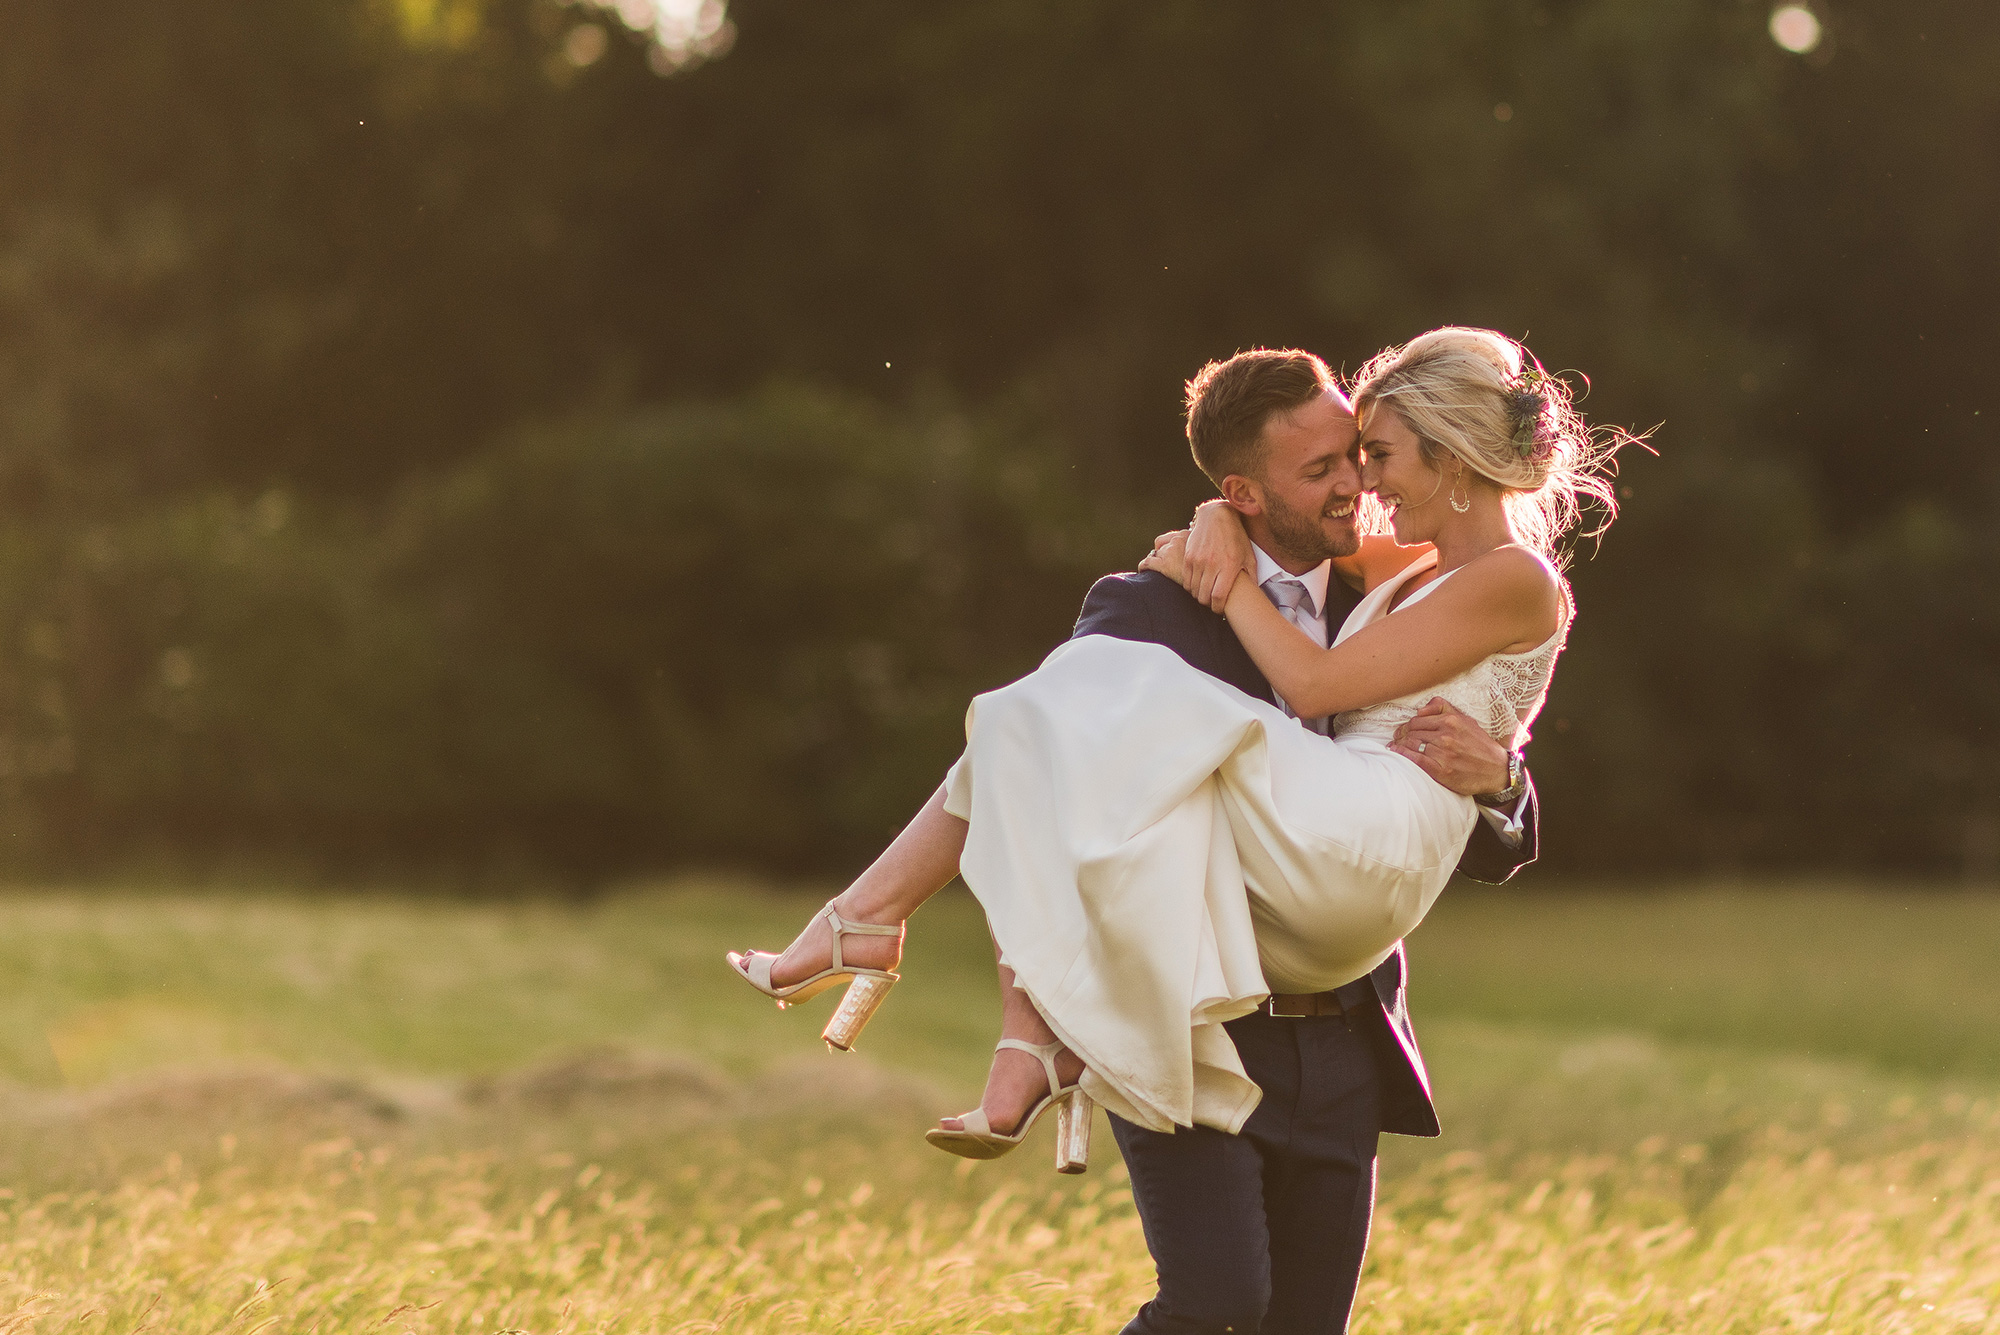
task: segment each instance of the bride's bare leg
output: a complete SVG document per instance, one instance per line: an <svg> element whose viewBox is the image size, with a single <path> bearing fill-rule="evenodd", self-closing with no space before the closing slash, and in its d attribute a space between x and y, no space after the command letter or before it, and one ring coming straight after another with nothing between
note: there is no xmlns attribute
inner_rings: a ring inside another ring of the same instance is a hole
<svg viewBox="0 0 2000 1335"><path fill-rule="evenodd" d="M1046 1073L1035 1056L1012 1049L997 1050L980 1105L994 1130L1010 1135L1025 1115L1049 1091ZM1016 986L1014 971L1003 963L998 964L1002 1004L1002 1036L1043 1045L1057 1040L1055 1034L1024 991ZM1084 1063L1065 1049L1056 1056L1057 1071L1065 1085L1079 1079ZM963 1130L961 1118L944 1118L940 1123L946 1130ZM1000 954L996 941L996 963Z"/></svg>
<svg viewBox="0 0 2000 1335"><path fill-rule="evenodd" d="M969 824L944 810L945 790L941 787L877 860L834 901L837 913L850 921L879 924L900 924L956 876ZM823 918L816 917L772 966L773 984L786 987L826 967L831 957L832 931ZM843 960L869 968L893 969L901 959L901 937L848 935L842 943Z"/></svg>

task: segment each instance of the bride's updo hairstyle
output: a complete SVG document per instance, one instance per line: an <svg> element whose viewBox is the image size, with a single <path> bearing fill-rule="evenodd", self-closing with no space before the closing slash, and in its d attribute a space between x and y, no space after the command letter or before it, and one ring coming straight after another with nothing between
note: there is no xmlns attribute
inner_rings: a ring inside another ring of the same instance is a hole
<svg viewBox="0 0 2000 1335"><path fill-rule="evenodd" d="M1581 524L1586 506L1597 513L1599 522L1582 536L1602 535L1618 513L1614 484L1617 451L1635 436L1613 428L1591 428L1573 405L1570 387L1560 375L1548 373L1520 342L1494 331L1463 327L1435 329L1371 359L1357 374L1353 398L1357 418L1365 424L1376 407L1391 406L1420 441L1425 458L1437 467L1448 454L1501 488L1513 526L1525 544L1555 559L1559 543Z"/></svg>

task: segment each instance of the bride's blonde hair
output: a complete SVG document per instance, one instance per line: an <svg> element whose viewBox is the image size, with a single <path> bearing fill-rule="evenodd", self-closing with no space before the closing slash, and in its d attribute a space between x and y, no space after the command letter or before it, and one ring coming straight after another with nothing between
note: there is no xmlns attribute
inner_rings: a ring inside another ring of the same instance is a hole
<svg viewBox="0 0 2000 1335"><path fill-rule="evenodd" d="M1585 508L1596 512L1598 522L1582 536L1601 536L1617 514L1616 454L1623 445L1639 438L1616 428L1591 428L1573 405L1571 389L1561 375L1548 373L1521 343L1493 330L1445 326L1376 355L1357 374L1353 399L1357 419L1365 423L1377 406L1391 406L1420 440L1426 458L1437 465L1447 453L1501 488L1513 526L1525 544L1555 559L1559 542L1582 524Z"/></svg>

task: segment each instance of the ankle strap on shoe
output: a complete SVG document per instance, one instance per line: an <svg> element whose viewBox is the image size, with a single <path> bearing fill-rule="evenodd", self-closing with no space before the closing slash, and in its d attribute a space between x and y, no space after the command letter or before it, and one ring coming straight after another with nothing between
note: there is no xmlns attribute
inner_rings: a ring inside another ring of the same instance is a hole
<svg viewBox="0 0 2000 1335"><path fill-rule="evenodd" d="M849 922L841 917L834 908L833 902L829 901L819 914L826 919L834 932L831 955L831 967L838 970L844 967L840 939L846 934L881 936L901 936L902 925L885 925Z"/></svg>
<svg viewBox="0 0 2000 1335"><path fill-rule="evenodd" d="M1060 1040L1046 1044L1032 1044L1020 1039L1004 1038L996 1044L996 1052L1002 1050L1015 1050L1039 1057L1045 1071L1050 1093L1055 1094L1061 1091L1062 1086L1054 1060L1055 1055L1065 1047Z"/></svg>

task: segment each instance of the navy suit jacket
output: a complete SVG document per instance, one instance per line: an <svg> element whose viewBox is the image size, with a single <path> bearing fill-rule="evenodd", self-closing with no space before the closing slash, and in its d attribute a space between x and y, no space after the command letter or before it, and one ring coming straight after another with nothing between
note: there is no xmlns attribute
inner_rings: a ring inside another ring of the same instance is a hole
<svg viewBox="0 0 2000 1335"><path fill-rule="evenodd" d="M1087 596L1072 637L1096 634L1164 645L1191 665L1260 699L1273 699L1271 687L1223 618L1209 611L1165 575L1152 571L1109 575L1097 581ZM1440 1134L1427 1075L1408 1014L1406 955L1400 942L1394 954L1370 976L1376 1001L1380 1003L1385 1032L1377 1035L1384 1087L1382 1130L1399 1134L1428 1136ZM1483 819L1477 821L1458 871L1473 879L1499 884L1537 856L1538 807L1530 784L1521 847L1509 848ZM1330 629L1338 627L1360 598L1336 577L1329 581L1325 621Z"/></svg>

